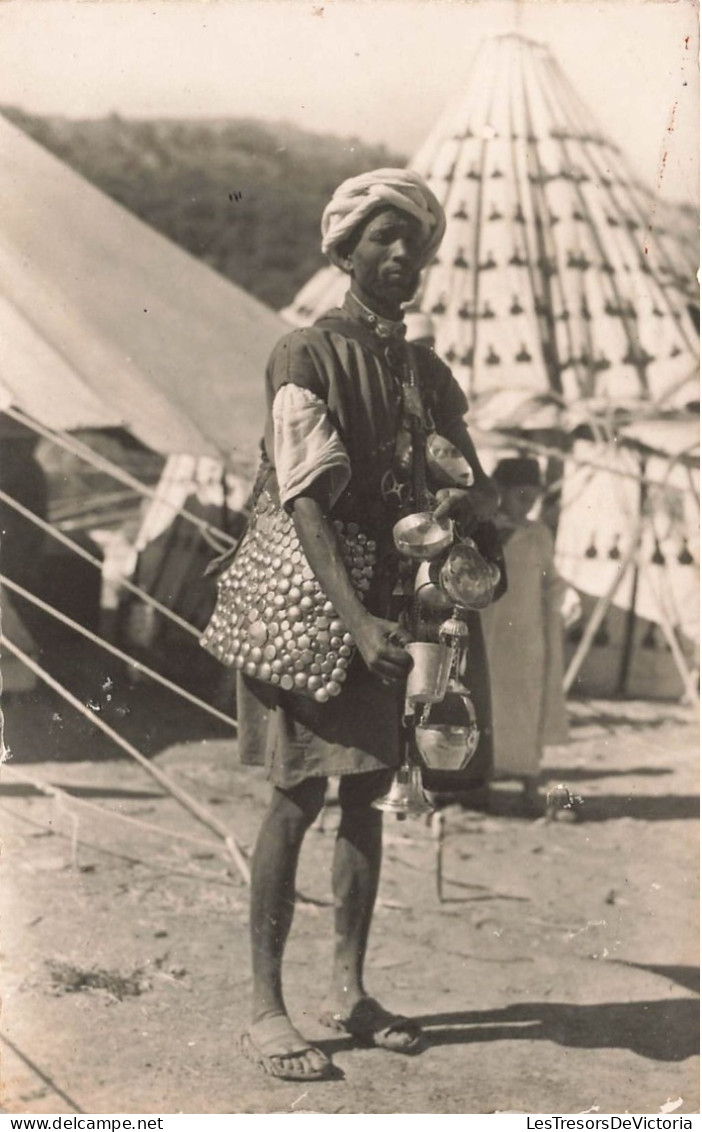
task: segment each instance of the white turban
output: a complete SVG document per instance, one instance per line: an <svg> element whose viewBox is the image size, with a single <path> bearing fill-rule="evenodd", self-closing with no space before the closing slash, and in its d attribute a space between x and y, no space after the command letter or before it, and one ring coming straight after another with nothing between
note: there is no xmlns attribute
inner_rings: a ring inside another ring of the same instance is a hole
<svg viewBox="0 0 702 1132"><path fill-rule="evenodd" d="M421 266L427 266L443 239L446 223L443 208L424 180L415 172L405 169L388 168L375 170L346 180L337 189L324 211L321 224L322 236L322 250L337 267L343 265L337 249L361 222L379 207L393 207L410 215L420 222L424 237L424 246Z"/></svg>

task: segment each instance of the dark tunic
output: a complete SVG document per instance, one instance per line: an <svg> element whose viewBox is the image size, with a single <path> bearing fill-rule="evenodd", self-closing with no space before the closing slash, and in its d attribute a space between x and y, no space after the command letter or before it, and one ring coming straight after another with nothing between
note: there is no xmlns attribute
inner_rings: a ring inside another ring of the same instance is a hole
<svg viewBox="0 0 702 1132"><path fill-rule="evenodd" d="M396 441L403 421L402 391L395 346L359 319L353 302L347 299L343 307L322 317L312 328L292 331L276 345L266 371L266 387L268 408L264 444L271 467L265 487L276 497L271 408L277 391L289 382L311 391L327 405L329 417L348 453L351 474L349 484L330 511L330 520L355 521L378 546L378 565L364 605L375 615L397 619L393 596L400 566L391 538L392 525L408 508L408 491L395 464ZM396 767L400 761L402 695L371 675L357 653L340 694L324 704L238 674L239 751L242 763L266 766L271 782L288 789L308 777L352 774ZM439 433L446 432L467 412L465 396L449 370L430 349L414 347L415 367L429 420ZM471 617L471 662L478 678L470 683L478 703L484 750L473 760L471 778L484 778L491 759L488 688L478 616Z"/></svg>

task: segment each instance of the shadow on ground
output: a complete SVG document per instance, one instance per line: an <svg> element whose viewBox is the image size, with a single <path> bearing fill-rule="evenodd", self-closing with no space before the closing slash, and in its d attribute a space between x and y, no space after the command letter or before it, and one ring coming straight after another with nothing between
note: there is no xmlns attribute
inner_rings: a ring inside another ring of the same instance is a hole
<svg viewBox="0 0 702 1132"><path fill-rule="evenodd" d="M675 983L699 995L700 991L700 967L690 965L671 965L645 964L622 960L610 960L610 961L630 968L647 971L659 976L670 983Z"/></svg>
<svg viewBox="0 0 702 1132"><path fill-rule="evenodd" d="M698 820L700 815L699 797L695 795L661 794L654 795L598 794L584 797L579 812L580 821L589 823L609 821L624 818L646 821ZM487 805L472 807L494 816L534 821L534 815L526 813L521 792L501 788L490 791L490 798ZM567 783L570 778L564 776Z"/></svg>
<svg viewBox="0 0 702 1132"><path fill-rule="evenodd" d="M100 798L105 798L136 801L160 799L167 796L162 792L131 790L116 788L83 786L59 783L58 785L62 792L77 798L91 799ZM0 787L0 797L43 797L45 792L39 789L29 782L1 782Z"/></svg>
<svg viewBox="0 0 702 1132"><path fill-rule="evenodd" d="M549 764L545 769L549 780L560 780L570 783L596 780L602 778L633 777L659 777L673 774L673 770L668 767L646 766L636 766L623 768L566 766L553 766Z"/></svg>
<svg viewBox="0 0 702 1132"><path fill-rule="evenodd" d="M656 709L654 701L649 703L650 710L643 716L638 718L634 713L628 713L624 710L618 713L595 708L590 712L585 713L580 709L569 714L569 726L574 729L594 726L612 734L623 728L636 732L660 728L670 723L672 717L681 712L683 706L677 701L670 701L669 706L664 707L659 703L660 713L653 714ZM622 701L632 703L636 701Z"/></svg>
<svg viewBox="0 0 702 1132"><path fill-rule="evenodd" d="M583 1005L543 1002L512 1004L500 1009L484 1011L464 1011L427 1015L415 1019L424 1029L430 1046L506 1041L550 1041L563 1046L592 1049L627 1049L649 1060L679 1062L699 1052L699 1002L691 998Z"/></svg>

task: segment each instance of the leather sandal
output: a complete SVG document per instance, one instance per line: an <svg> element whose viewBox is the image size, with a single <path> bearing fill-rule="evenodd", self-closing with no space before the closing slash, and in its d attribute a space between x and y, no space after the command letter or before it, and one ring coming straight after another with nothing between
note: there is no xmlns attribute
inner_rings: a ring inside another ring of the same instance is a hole
<svg viewBox="0 0 702 1132"><path fill-rule="evenodd" d="M327 1010L320 1015L319 1021L330 1029L348 1034L366 1044L391 1051L410 1055L418 1053L425 1047L424 1035L420 1027L407 1017L387 1011L373 998L367 996L359 1000L348 1015Z"/></svg>
<svg viewBox="0 0 702 1132"><path fill-rule="evenodd" d="M284 1014L267 1016L257 1022L253 1031L247 1031L241 1036L240 1047L244 1056L270 1076L293 1081L312 1081L330 1079L336 1075L333 1063L323 1052L305 1040L295 1029ZM310 1065L310 1055L313 1055L314 1061Z"/></svg>

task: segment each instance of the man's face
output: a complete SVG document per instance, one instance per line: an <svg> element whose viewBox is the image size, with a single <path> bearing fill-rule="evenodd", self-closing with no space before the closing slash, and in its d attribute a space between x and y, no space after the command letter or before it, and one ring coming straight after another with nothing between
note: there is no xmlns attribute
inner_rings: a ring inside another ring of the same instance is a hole
<svg viewBox="0 0 702 1132"><path fill-rule="evenodd" d="M524 521L534 506L541 493L540 488L533 485L512 485L500 488L500 512L514 523L520 523Z"/></svg>
<svg viewBox="0 0 702 1132"><path fill-rule="evenodd" d="M355 246L346 258L345 266L352 279L352 289L358 297L378 313L392 318L399 317L401 305L412 298L418 285L424 247L422 227L414 217L393 208L386 208L372 216L367 222Z"/></svg>

